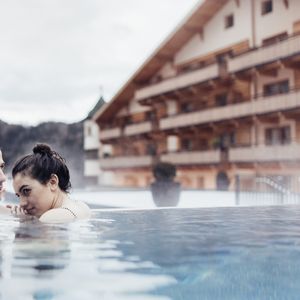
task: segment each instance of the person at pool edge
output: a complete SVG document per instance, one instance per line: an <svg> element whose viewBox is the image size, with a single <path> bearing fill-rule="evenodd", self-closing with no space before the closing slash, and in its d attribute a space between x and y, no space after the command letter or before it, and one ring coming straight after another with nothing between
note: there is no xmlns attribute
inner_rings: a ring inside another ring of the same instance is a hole
<svg viewBox="0 0 300 300"><path fill-rule="evenodd" d="M90 215L90 209L86 204L80 201L71 200L68 193L71 187L69 171L64 159L58 153L54 151L46 144L37 144L33 149L33 153L20 158L15 164L12 169L13 187L17 196L20 200L20 205L11 207L13 215L27 215L37 217L42 222L56 223L57 222L66 222L78 219L88 218Z"/></svg>
<svg viewBox="0 0 300 300"><path fill-rule="evenodd" d="M4 168L5 164L3 159L1 149L0 150L0 200L2 197L3 192L4 194L4 182L6 181L6 177L4 173Z"/></svg>

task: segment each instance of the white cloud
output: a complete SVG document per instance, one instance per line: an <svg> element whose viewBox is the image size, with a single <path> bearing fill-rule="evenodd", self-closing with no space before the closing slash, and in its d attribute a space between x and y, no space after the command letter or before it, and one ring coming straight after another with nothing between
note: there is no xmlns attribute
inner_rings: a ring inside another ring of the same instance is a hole
<svg viewBox="0 0 300 300"><path fill-rule="evenodd" d="M193 7L199 1L195 0L109 0L0 0L0 111L0 119L11 122L31 124L49 120L57 120L69 122L77 121L84 118L96 102L100 94L100 86L104 87L104 96L108 101L132 74Z"/></svg>

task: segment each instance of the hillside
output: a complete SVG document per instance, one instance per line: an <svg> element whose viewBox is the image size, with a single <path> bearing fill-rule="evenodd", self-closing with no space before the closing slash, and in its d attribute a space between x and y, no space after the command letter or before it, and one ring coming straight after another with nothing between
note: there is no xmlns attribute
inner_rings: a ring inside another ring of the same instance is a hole
<svg viewBox="0 0 300 300"><path fill-rule="evenodd" d="M22 155L30 153L34 145L39 142L43 142L48 144L55 150L61 154L66 160L71 173L71 177L72 185L75 187L81 186L83 179L83 161L84 157L83 146L83 122L81 122L70 124L51 122L42 123L36 126L30 126L26 127L21 125L14 125L6 123L0 120L0 148L2 149L5 161L7 165L7 171L10 173L11 168L16 159Z"/></svg>

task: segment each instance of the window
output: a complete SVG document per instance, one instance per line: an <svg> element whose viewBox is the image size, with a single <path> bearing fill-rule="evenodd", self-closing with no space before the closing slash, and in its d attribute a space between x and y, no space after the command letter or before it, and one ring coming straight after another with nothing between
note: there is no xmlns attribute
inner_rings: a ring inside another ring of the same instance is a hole
<svg viewBox="0 0 300 300"><path fill-rule="evenodd" d="M134 124L133 123L133 121L131 116L127 116L124 118L125 124L126 125Z"/></svg>
<svg viewBox="0 0 300 300"><path fill-rule="evenodd" d="M193 145L194 147L193 140L189 139L183 139L181 145L182 150L190 151L193 150Z"/></svg>
<svg viewBox="0 0 300 300"><path fill-rule="evenodd" d="M266 0L268 1L263 1L261 7L261 14L264 15L272 12L273 10L273 1L271 0Z"/></svg>
<svg viewBox="0 0 300 300"><path fill-rule="evenodd" d="M226 29L230 28L234 26L234 15L232 14L225 16L225 29Z"/></svg>
<svg viewBox="0 0 300 300"><path fill-rule="evenodd" d="M199 146L199 150L207 150L209 146L208 144L208 140L206 139L201 138L201 139L198 140Z"/></svg>
<svg viewBox="0 0 300 300"><path fill-rule="evenodd" d="M236 137L235 132L232 132L228 133L224 133L219 136L219 147L222 151L222 149L226 149L231 146L234 146L236 143Z"/></svg>
<svg viewBox="0 0 300 300"><path fill-rule="evenodd" d="M189 102L185 102L187 103L182 103L181 106L181 112L192 112L193 110L193 104Z"/></svg>
<svg viewBox="0 0 300 300"><path fill-rule="evenodd" d="M220 94L215 96L215 102L217 106L225 106L227 103L227 95L225 92L224 94Z"/></svg>
<svg viewBox="0 0 300 300"><path fill-rule="evenodd" d="M264 96L269 96L277 94L288 93L289 91L289 82L288 80L284 80L284 81L268 84L264 85L263 90Z"/></svg>
<svg viewBox="0 0 300 300"><path fill-rule="evenodd" d="M156 118L156 113L153 111L149 111L145 113L145 120L150 121L154 121Z"/></svg>
<svg viewBox="0 0 300 300"><path fill-rule="evenodd" d="M87 128L87 136L91 136L92 134L92 129L89 125Z"/></svg>
<svg viewBox="0 0 300 300"><path fill-rule="evenodd" d="M291 143L291 139L290 126L283 126L285 127L270 128L266 129L265 132L265 144L268 145L280 145L289 144Z"/></svg>
<svg viewBox="0 0 300 300"><path fill-rule="evenodd" d="M147 144L146 149L146 154L148 155L155 156L157 153L156 145L152 143L148 143L150 144Z"/></svg>

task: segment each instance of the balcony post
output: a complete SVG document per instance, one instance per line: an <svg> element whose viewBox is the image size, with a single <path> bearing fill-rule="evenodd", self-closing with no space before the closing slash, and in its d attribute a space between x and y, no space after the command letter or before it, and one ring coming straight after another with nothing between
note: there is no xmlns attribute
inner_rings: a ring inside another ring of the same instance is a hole
<svg viewBox="0 0 300 300"><path fill-rule="evenodd" d="M237 173L235 176L235 204L237 207L240 203L240 177Z"/></svg>

